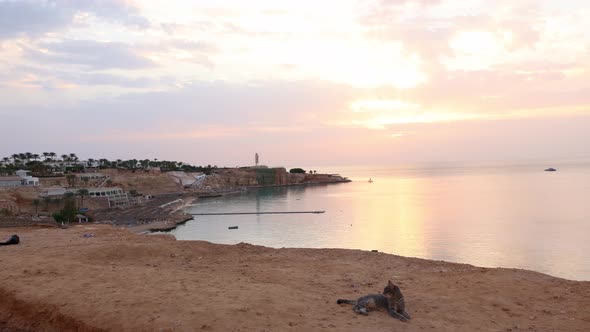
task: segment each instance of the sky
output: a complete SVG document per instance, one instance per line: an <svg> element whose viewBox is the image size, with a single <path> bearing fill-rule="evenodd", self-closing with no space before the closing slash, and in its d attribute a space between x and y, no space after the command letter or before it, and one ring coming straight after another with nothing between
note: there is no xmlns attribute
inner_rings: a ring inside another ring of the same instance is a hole
<svg viewBox="0 0 590 332"><path fill-rule="evenodd" d="M24 152L77 153L81 158L137 159L154 158L224 166L252 165L257 151L263 164L274 166L325 165L388 165L404 163L565 160L590 160L590 2L570 0L463 0L300 0L296 1L264 0L137 0L0 0L0 156Z"/></svg>

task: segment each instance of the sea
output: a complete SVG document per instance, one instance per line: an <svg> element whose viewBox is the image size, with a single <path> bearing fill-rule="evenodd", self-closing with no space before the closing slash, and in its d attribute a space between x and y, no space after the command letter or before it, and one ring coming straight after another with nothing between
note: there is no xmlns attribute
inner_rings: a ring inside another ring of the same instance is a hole
<svg viewBox="0 0 590 332"><path fill-rule="evenodd" d="M277 248L287 247L310 248L338 248L372 250L405 256L470 264L486 267L523 268L573 280L590 280L590 162L567 162L558 164L537 163L435 164L384 166L341 167L317 168L318 172L337 173L350 178L352 183L265 188L219 197L203 198L185 209L190 214L217 213L324 211L324 213L293 214L195 215L194 219L171 232L178 240L203 240L215 243L232 244L243 242ZM543 171L549 167L558 168L555 172Z"/></svg>

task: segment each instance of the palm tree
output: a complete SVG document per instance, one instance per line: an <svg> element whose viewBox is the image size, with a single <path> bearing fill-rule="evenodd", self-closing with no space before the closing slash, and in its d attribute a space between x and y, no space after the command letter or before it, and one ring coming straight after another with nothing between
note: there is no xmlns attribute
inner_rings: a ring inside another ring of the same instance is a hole
<svg viewBox="0 0 590 332"><path fill-rule="evenodd" d="M3 157L3 162L7 165L9 162L10 158L8 157Z"/></svg>
<svg viewBox="0 0 590 332"><path fill-rule="evenodd" d="M33 154L32 157L35 161L39 159L40 158L39 154Z"/></svg>
<svg viewBox="0 0 590 332"><path fill-rule="evenodd" d="M68 183L68 185L69 187L73 187L75 182L76 176L73 174L68 174L67 176L66 174L66 179Z"/></svg>
<svg viewBox="0 0 590 332"><path fill-rule="evenodd" d="M12 156L15 165L17 164L21 164L24 159L25 159L25 155L21 153L17 154L13 154Z"/></svg>
<svg viewBox="0 0 590 332"><path fill-rule="evenodd" d="M88 195L89 193L88 189L82 188L77 191L77 193L80 197L81 199L80 207L83 207L84 203L84 197Z"/></svg>
<svg viewBox="0 0 590 332"><path fill-rule="evenodd" d="M69 156L71 160L76 161L78 160L78 158L75 153L70 153Z"/></svg>
<svg viewBox="0 0 590 332"><path fill-rule="evenodd" d="M53 161L53 159L58 155L54 152L49 152L49 155Z"/></svg>
<svg viewBox="0 0 590 332"><path fill-rule="evenodd" d="M66 154L62 154L64 155L61 155L62 160L65 161L69 161L69 156Z"/></svg>
<svg viewBox="0 0 590 332"><path fill-rule="evenodd" d="M42 154L44 158L45 161L48 159L49 153L50 152L43 152Z"/></svg>
<svg viewBox="0 0 590 332"><path fill-rule="evenodd" d="M33 198L32 203L35 207L35 213L37 216L38 212L38 208L40 204L41 203L39 199L34 199Z"/></svg>
<svg viewBox="0 0 590 332"><path fill-rule="evenodd" d="M27 161L31 161L29 160L33 158L33 154L29 152L26 152L25 154Z"/></svg>

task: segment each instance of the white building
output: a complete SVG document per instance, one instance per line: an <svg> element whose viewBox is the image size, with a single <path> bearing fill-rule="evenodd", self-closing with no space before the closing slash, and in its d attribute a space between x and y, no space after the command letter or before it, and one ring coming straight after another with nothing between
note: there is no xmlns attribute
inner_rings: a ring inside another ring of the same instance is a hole
<svg viewBox="0 0 590 332"><path fill-rule="evenodd" d="M107 177L105 174L96 172L97 173L84 173L76 174L76 176L82 180L86 179L94 181L98 180L99 181L106 179Z"/></svg>
<svg viewBox="0 0 590 332"><path fill-rule="evenodd" d="M45 161L43 162L45 166L50 167L54 174L57 173L63 173L65 170L65 163L60 161Z"/></svg>
<svg viewBox="0 0 590 332"><path fill-rule="evenodd" d="M17 176L19 176L22 180L22 185L27 186L38 186L39 184L39 178L35 177L33 177L29 175L30 171L24 170L19 170L15 172Z"/></svg>
<svg viewBox="0 0 590 332"><path fill-rule="evenodd" d="M67 192L66 188L62 187L50 187L43 189L43 190L40 194L41 197L59 198L63 197L66 193Z"/></svg>
<svg viewBox="0 0 590 332"><path fill-rule="evenodd" d="M92 161L85 161L86 165L86 167L94 168L98 168L100 166L100 162L98 160L94 160Z"/></svg>
<svg viewBox="0 0 590 332"><path fill-rule="evenodd" d="M125 206L129 205L129 198L126 192L124 192L121 188L115 187L105 188L88 188L88 192L89 192L88 196L94 198L101 197L105 197L108 199L109 207Z"/></svg>

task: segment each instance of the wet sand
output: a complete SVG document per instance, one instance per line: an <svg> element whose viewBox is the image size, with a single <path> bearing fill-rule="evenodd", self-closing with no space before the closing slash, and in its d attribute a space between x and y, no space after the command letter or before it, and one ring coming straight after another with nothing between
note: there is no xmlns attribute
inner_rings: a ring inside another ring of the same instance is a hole
<svg viewBox="0 0 590 332"><path fill-rule="evenodd" d="M333 249L274 249L246 244L220 245L199 241L177 241L169 235L139 235L120 228L91 224L62 229L0 229L0 241L15 233L21 237L21 245L0 246L0 331L196 331L530 331L590 331L590 282L569 281L526 270L480 268L469 265L432 261L364 251ZM407 309L413 318L408 324L394 319L383 312L373 312L367 317L354 314L349 305L336 305L336 298L355 298L365 294L380 292L389 278L400 286L406 298ZM92 233L94 237L84 238L84 233Z"/></svg>

